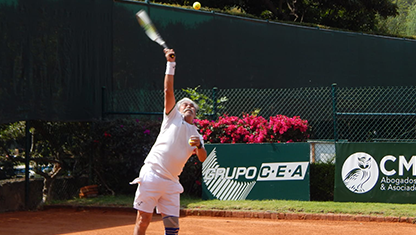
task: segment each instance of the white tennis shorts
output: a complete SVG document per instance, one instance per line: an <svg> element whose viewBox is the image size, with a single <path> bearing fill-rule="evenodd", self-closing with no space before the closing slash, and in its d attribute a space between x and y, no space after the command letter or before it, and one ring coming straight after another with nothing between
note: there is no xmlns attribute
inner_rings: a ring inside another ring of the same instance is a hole
<svg viewBox="0 0 416 235"><path fill-rule="evenodd" d="M173 181L169 179L163 178L156 173L152 171L148 171L141 177L136 192L133 207L138 210L149 213L153 213L155 206L157 209L157 213L162 213L167 215L179 217L180 205L180 195L183 191L182 185L178 182Z"/></svg>

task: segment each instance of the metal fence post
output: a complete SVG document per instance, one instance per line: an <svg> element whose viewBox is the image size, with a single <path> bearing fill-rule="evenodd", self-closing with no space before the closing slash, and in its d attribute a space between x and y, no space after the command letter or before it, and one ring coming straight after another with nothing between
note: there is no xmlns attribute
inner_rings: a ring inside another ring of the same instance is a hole
<svg viewBox="0 0 416 235"><path fill-rule="evenodd" d="M332 86L332 95L333 113L333 118L334 136L334 141L336 142L338 141L337 124L337 103L336 88L337 84L335 83L333 83Z"/></svg>
<svg viewBox="0 0 416 235"><path fill-rule="evenodd" d="M30 121L26 121L25 128L25 136L26 140L25 147L26 148L25 153L25 207L27 210L30 209L29 200L30 202L30 179L29 175L30 163L30 158L31 140L30 125Z"/></svg>
<svg viewBox="0 0 416 235"><path fill-rule="evenodd" d="M217 87L213 87L212 92L213 108L212 120L216 120L217 116L216 117L217 113L217 92L218 88Z"/></svg>
<svg viewBox="0 0 416 235"><path fill-rule="evenodd" d="M92 169L93 159L95 155L94 144L91 144L91 153L89 154L88 161L88 183L90 186L93 182L92 177ZM93 136L95 131L95 122L93 121L92 120L89 132L90 136Z"/></svg>

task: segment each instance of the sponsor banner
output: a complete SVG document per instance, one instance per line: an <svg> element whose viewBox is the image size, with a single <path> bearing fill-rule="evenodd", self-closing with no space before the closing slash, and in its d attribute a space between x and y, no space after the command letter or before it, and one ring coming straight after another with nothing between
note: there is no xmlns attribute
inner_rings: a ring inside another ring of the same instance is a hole
<svg viewBox="0 0 416 235"><path fill-rule="evenodd" d="M383 202L398 203L414 203L416 196L416 143L338 143L336 146L336 166L334 200L337 201Z"/></svg>
<svg viewBox="0 0 416 235"><path fill-rule="evenodd" d="M203 181L203 188L202 199L209 199L232 200L243 200L248 199L252 200L273 199L298 200L310 200L309 185L309 168L310 148L308 143L269 144L208 144L205 146L208 156L202 167Z"/></svg>

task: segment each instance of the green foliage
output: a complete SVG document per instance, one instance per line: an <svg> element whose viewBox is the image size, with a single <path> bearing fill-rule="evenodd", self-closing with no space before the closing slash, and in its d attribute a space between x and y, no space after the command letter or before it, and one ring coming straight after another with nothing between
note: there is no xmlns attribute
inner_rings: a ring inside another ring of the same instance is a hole
<svg viewBox="0 0 416 235"><path fill-rule="evenodd" d="M201 198L202 194L202 164L198 159L197 155L193 155L189 159L185 165L183 170L180 176L180 182L184 188L184 190L183 194L187 196L196 197Z"/></svg>
<svg viewBox="0 0 416 235"><path fill-rule="evenodd" d="M20 122L5 124L0 125L0 179L5 179L9 178L14 177L14 173L13 166L18 164L18 160L13 158L14 155L18 155L20 149L24 148L25 140L25 121Z"/></svg>
<svg viewBox="0 0 416 235"><path fill-rule="evenodd" d="M24 121L20 121L15 123L5 124L0 125L0 139L3 140L15 140L24 137L25 127L25 123Z"/></svg>
<svg viewBox="0 0 416 235"><path fill-rule="evenodd" d="M25 123L26 122L22 121L21 122L17 122L13 123L5 124L0 125L0 145L1 151L3 156L7 155L11 156L14 150L17 149L24 147L25 141L24 142L25 132Z"/></svg>
<svg viewBox="0 0 416 235"><path fill-rule="evenodd" d="M411 37L416 38L416 3L413 1L403 0L399 0L395 2L397 2L398 8L398 15L388 17L384 19L380 19L378 27L381 29L379 30L388 34L399 35L405 37Z"/></svg>
<svg viewBox="0 0 416 235"><path fill-rule="evenodd" d="M107 193L133 193L137 189L127 183L137 177L141 167L156 138L159 133L161 122L153 120L141 121L143 120L119 119L116 120L110 120L94 122L94 126L92 129L92 163L94 171L95 182L100 182L103 187L107 189Z"/></svg>
<svg viewBox="0 0 416 235"><path fill-rule="evenodd" d="M315 163L310 165L310 197L311 201L333 201L334 197L335 164L330 163Z"/></svg>
<svg viewBox="0 0 416 235"><path fill-rule="evenodd" d="M90 175L91 183L98 184L103 194L133 194L137 187L127 184L139 175L139 171L159 132L161 120L118 119L89 122L57 122L35 121L31 122L34 144L32 155L32 163L36 162L37 166L44 166L50 164L57 164L63 168L60 174L70 175L74 179ZM311 199L316 200L330 200L333 195L333 164L313 164L311 168ZM179 180L184 187L184 194L200 198L202 190L202 163L193 155L186 164ZM1 126L1 134L0 141L4 146L9 141L15 138L24 140L24 122ZM3 157L1 162L2 166L12 162ZM18 147L22 147L25 142L20 140Z"/></svg>
<svg viewBox="0 0 416 235"><path fill-rule="evenodd" d="M377 30L377 25L379 21L378 15L383 18L397 15L397 5L389 0L370 1L364 0L341 0L333 1L311 0L304 0L300 1L294 0L285 1L281 0L269 0L265 1L249 0L228 0L224 1L218 0L201 0L202 7L217 8L222 10L239 9L243 12L263 19L309 23L356 31L367 31L371 32ZM188 6L192 4L190 1L176 0L156 0L155 2L159 2L171 4L178 4Z"/></svg>
<svg viewBox="0 0 416 235"><path fill-rule="evenodd" d="M220 116L221 115L221 111L224 107L223 104L229 100L225 97L222 97L216 100L216 104L213 100L213 99L208 97L208 96L197 91L197 89L201 86L198 86L194 88L181 89L188 94L189 98L198 104L199 108L199 110L197 114L197 119L215 119L215 118Z"/></svg>
<svg viewBox="0 0 416 235"><path fill-rule="evenodd" d="M136 189L127 183L137 177L139 171L159 132L161 124L160 120L145 120L119 119L90 122L59 122L31 121L33 137L33 148L31 154L31 165L35 165L38 172L43 167L50 165L58 166L62 169L58 174L63 175L69 175L74 178L78 178L87 175L91 176L91 183L99 184L105 193L132 193ZM0 144L4 146L16 146L10 145L22 138L16 147L24 148L24 122L1 126ZM0 166L10 161L4 151L0 160ZM25 159L21 158L13 161L22 161Z"/></svg>
<svg viewBox="0 0 416 235"><path fill-rule="evenodd" d="M48 166L54 166L54 170L50 172L42 172L48 174L43 177L48 177L53 176L59 173L67 175L70 174L77 175L77 170L76 165L83 161L83 157L90 153L83 150L90 149L91 138L89 135L90 123L86 122L59 122L37 121L31 121L32 133L34 135L32 139L32 145L31 160L35 167L35 172L42 174L41 168Z"/></svg>
<svg viewBox="0 0 416 235"><path fill-rule="evenodd" d="M406 21L406 31L405 31L407 36L415 36L416 38L416 3L414 3L409 9L408 16L407 14Z"/></svg>

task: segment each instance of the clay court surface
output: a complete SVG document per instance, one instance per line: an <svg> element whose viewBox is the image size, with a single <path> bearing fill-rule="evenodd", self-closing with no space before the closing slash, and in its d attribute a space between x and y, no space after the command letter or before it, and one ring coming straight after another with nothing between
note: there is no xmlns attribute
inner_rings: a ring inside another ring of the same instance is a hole
<svg viewBox="0 0 416 235"><path fill-rule="evenodd" d="M339 235L362 234L369 235L416 234L416 225L410 223L372 222L336 221L312 220L284 220L262 219L226 218L212 217L188 216L180 218L181 228L180 234L203 234L246 235L274 235L278 234L293 235L335 234ZM111 235L132 234L135 220L135 211L121 211L101 209L89 209L77 210L69 208L59 209L59 208L33 212L14 212L0 213L0 235L51 235L55 234L88 235ZM154 216L153 221L149 227L147 235L163 235L163 224L159 216Z"/></svg>

